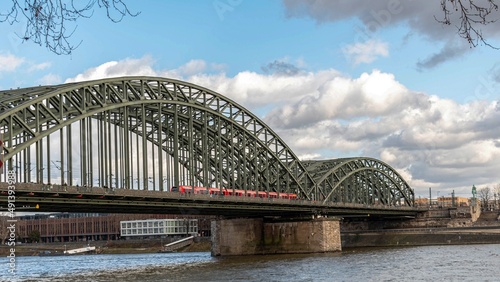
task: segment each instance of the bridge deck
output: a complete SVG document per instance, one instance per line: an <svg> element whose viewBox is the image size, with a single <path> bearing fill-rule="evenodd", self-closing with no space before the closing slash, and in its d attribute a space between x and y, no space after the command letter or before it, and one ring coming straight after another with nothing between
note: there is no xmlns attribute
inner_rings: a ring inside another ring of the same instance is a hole
<svg viewBox="0 0 500 282"><path fill-rule="evenodd" d="M148 191L120 189L111 189L96 187L84 187L23 183L15 183L15 205L17 211L66 212L126 213L161 214L184 214L217 215L229 217L254 216L301 216L324 215L338 216L349 215L381 215L414 216L420 211L416 208L401 206L392 206L353 204L325 203L313 201L238 197L232 196L216 196L192 194L181 194L174 192ZM1 204L0 209L7 210L8 196L8 183L0 183L0 194Z"/></svg>

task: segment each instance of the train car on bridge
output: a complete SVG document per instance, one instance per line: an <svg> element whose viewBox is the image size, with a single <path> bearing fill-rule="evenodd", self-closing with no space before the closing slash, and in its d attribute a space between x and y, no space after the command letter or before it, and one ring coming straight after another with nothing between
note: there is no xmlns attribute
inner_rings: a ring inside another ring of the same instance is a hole
<svg viewBox="0 0 500 282"><path fill-rule="evenodd" d="M217 195L224 195L222 196L230 195L227 189L221 188L223 189L217 188L196 187L188 186L179 186L177 187L173 187L171 188L171 192L176 192L182 194L196 194Z"/></svg>
<svg viewBox="0 0 500 282"><path fill-rule="evenodd" d="M297 195L293 193L286 193L270 192L249 190L218 188L195 187L189 186L179 186L177 187L172 187L171 192L176 192L182 194L196 194L215 195L230 196L243 197L260 198L281 199L297 200Z"/></svg>

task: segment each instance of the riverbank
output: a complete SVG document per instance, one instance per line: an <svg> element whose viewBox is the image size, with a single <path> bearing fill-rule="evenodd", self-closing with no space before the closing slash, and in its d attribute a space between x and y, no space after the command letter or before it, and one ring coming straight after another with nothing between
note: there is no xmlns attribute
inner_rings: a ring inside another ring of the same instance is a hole
<svg viewBox="0 0 500 282"><path fill-rule="evenodd" d="M342 232L341 236L343 249L374 247L422 246L439 245L461 245L484 244L500 244L500 227L478 228L447 228L425 229L388 230L368 231L360 231ZM148 240L126 240L106 241L82 242L49 243L41 244L23 244L15 246L15 252L16 256L36 256L41 252L61 253L65 250L80 248L88 246L95 246L98 254L123 254L156 253L161 250L165 243L161 240L150 239ZM210 252L211 248L211 243L210 238L198 238L198 240L189 246L180 249L175 252ZM0 256L6 256L10 254L10 247L6 245L0 247Z"/></svg>
<svg viewBox="0 0 500 282"><path fill-rule="evenodd" d="M345 232L341 234L342 240L342 248L381 247L410 246L450 245L494 244L500 244L500 227L495 228L471 228L439 229L389 230L369 231Z"/></svg>
<svg viewBox="0 0 500 282"><path fill-rule="evenodd" d="M162 249L162 247L165 243L160 240L118 240L114 241L104 241L84 242L42 243L25 244L15 245L15 252L16 256L36 256L41 252L62 253L66 250L92 246L96 246L96 253L103 254L126 254L149 253L156 253ZM177 250L177 252L209 252L211 247L211 243L208 237L207 239L198 240L189 246ZM6 245L0 247L0 255L5 256L10 255L10 247Z"/></svg>

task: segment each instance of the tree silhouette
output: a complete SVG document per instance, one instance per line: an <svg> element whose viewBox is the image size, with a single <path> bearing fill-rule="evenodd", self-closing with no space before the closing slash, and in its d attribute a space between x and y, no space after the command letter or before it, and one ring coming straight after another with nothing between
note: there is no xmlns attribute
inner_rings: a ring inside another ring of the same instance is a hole
<svg viewBox="0 0 500 282"><path fill-rule="evenodd" d="M478 190L479 198L481 201L481 205L483 210L485 210L488 208L489 202L491 199L491 190L489 187L485 187Z"/></svg>
<svg viewBox="0 0 500 282"><path fill-rule="evenodd" d="M494 205L495 205L495 209L499 209L498 202L500 199L500 184L496 184L498 185L494 186L493 190L493 194L495 202Z"/></svg>
<svg viewBox="0 0 500 282"><path fill-rule="evenodd" d="M79 46L81 41L75 45L70 40L77 26L73 24L81 18L91 18L95 9L105 9L107 16L111 21L116 23L121 21L126 15L136 16L140 13L132 13L127 6L122 0L89 0L85 1L63 0L11 0L10 9L6 12L0 12L0 22L7 22L12 25L26 20L26 26L24 34L17 34L24 41L31 41L41 46L45 45L49 50L56 54L69 54Z"/></svg>
<svg viewBox="0 0 500 282"><path fill-rule="evenodd" d="M494 13L497 12L499 7L495 0L485 0L481 1L473 0L441 0L441 6L444 13L443 19L441 20L435 19L441 23L447 25L453 24L457 27L459 36L467 40L471 47L475 47L480 43L495 49L500 49L488 43L483 36L480 27L496 22L497 18L492 18ZM453 15L458 16L459 23L455 23L451 16Z"/></svg>
<svg viewBox="0 0 500 282"><path fill-rule="evenodd" d="M29 233L28 237L28 241L32 243L36 243L40 242L41 235L39 230L33 230Z"/></svg>

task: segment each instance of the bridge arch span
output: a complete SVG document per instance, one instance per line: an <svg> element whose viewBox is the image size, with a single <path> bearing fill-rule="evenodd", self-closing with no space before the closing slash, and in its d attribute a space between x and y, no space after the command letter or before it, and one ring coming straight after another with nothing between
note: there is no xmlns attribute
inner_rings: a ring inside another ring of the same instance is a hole
<svg viewBox="0 0 500 282"><path fill-rule="evenodd" d="M0 97L4 111L0 116L0 126L5 136L5 159L13 161L8 164L20 168L23 181L52 182L50 170L63 172L57 181L83 185L105 185L109 187L148 189L160 190L184 183L200 186L291 192L298 193L307 199L306 187L313 184L296 156L277 135L253 114L233 101L211 90L189 83L171 79L147 77L125 77L75 83L53 86L45 86L1 92ZM154 156L152 161L145 158L134 163L145 152ZM58 152L53 150L51 143L60 143ZM170 162L162 162L157 159L168 157ZM58 159L51 158L54 153ZM143 138L150 142L142 142Z"/></svg>
<svg viewBox="0 0 500 282"><path fill-rule="evenodd" d="M4 153L8 168L16 172L17 181L105 187L111 188L168 191L172 186L183 185L296 193L300 199L371 204L375 202L387 205L413 205L413 191L399 174L386 164L374 159L360 158L302 162L277 134L247 109L220 94L200 86L174 79L151 77L121 77L65 84L0 91L0 128L5 142Z"/></svg>
<svg viewBox="0 0 500 282"><path fill-rule="evenodd" d="M321 198L325 202L331 201L349 203L381 204L391 206L399 205L402 206L409 206L413 205L414 199L414 193L410 186L404 180L399 173L387 164L377 159L364 157L366 158L344 158L331 160L309 161L303 162L307 170L312 176L322 193Z"/></svg>

